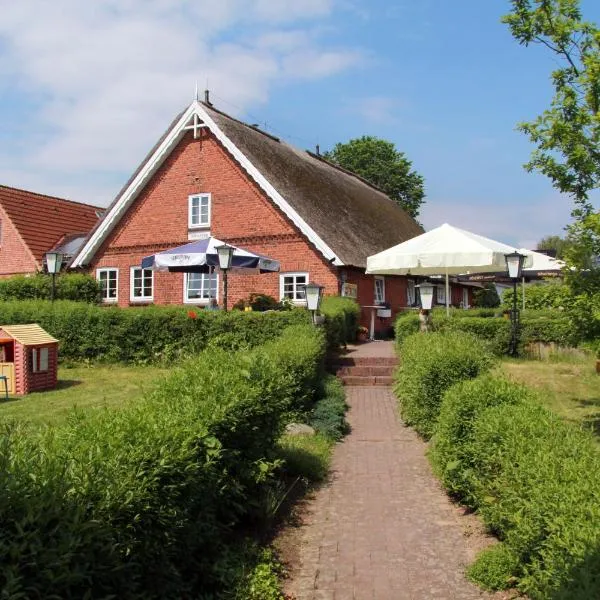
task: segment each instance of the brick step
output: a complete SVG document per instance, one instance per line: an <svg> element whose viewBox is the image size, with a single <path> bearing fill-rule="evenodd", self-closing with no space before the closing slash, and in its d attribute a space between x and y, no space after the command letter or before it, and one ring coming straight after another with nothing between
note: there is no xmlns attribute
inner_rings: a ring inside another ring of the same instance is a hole
<svg viewBox="0 0 600 600"><path fill-rule="evenodd" d="M338 368L335 374L339 376L387 376L389 377L393 375L395 367L390 365L385 366L343 366Z"/></svg>
<svg viewBox="0 0 600 600"><path fill-rule="evenodd" d="M393 377L389 376L354 376L346 375L340 377L341 382L346 386L388 386L393 384Z"/></svg>
<svg viewBox="0 0 600 600"><path fill-rule="evenodd" d="M329 361L329 366L333 368L337 368L345 366L396 366L399 360L395 357L337 357Z"/></svg>

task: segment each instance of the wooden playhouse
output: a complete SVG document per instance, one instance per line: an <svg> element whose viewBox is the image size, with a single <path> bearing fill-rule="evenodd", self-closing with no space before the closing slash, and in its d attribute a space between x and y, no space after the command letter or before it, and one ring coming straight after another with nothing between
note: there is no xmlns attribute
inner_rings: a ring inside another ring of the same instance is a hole
<svg viewBox="0 0 600 600"><path fill-rule="evenodd" d="M9 394L23 395L33 391L56 388L57 382L58 341L49 334L37 324L28 324L24 325L12 325L0 326L0 375L5 376L7 380ZM5 389L0 384L0 393Z"/></svg>

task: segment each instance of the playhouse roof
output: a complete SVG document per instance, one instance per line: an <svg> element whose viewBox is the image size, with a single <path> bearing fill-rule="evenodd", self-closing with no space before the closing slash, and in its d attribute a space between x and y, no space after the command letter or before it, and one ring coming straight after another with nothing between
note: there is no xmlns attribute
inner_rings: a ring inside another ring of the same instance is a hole
<svg viewBox="0 0 600 600"><path fill-rule="evenodd" d="M58 341L37 324L25 324L23 325L14 325L0 326L1 331L2 330L23 345L35 345L51 343L57 343Z"/></svg>

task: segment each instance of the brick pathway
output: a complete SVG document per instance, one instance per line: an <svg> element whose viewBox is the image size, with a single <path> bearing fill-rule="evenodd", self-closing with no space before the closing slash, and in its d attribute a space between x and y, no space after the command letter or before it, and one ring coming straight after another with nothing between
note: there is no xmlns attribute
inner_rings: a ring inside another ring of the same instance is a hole
<svg viewBox="0 0 600 600"><path fill-rule="evenodd" d="M404 427L397 418L396 400L388 387L349 387L346 395L351 408L348 417L353 432L335 449L330 483L323 487L309 505L301 536L300 567L287 585L286 593L299 600L461 600L491 597L466 581L462 571L469 560L464 536L454 508L432 475L425 454L426 446L411 429Z"/></svg>

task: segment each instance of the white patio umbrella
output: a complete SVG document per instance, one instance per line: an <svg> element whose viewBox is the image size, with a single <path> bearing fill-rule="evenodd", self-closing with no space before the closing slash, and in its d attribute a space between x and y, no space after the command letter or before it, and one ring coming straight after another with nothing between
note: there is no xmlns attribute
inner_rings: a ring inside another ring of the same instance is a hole
<svg viewBox="0 0 600 600"><path fill-rule="evenodd" d="M446 308L449 315L449 275L463 274L471 271L484 272L494 272L506 270L505 255L516 251L515 247L454 227L448 224L443 224L435 229L367 258L367 274L389 275L445 275L446 297Z"/></svg>

